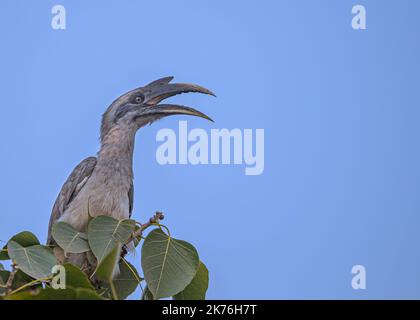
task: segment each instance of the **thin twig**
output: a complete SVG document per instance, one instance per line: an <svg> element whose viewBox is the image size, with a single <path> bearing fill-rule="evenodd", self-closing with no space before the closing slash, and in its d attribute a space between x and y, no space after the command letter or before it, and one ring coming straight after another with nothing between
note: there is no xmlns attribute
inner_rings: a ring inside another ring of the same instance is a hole
<svg viewBox="0 0 420 320"><path fill-rule="evenodd" d="M155 225L159 223L159 221L164 219L164 214L161 212L159 212L157 211L154 216L150 218L148 222L140 225L140 228L133 233L126 243L126 245L138 238L140 238L145 230L149 227L153 225Z"/></svg>
<svg viewBox="0 0 420 320"><path fill-rule="evenodd" d="M49 277L47 278L42 278L33 280L25 284L20 287L9 293L11 295L16 293L28 287L30 287L38 283L47 282L45 281L49 281L52 279Z"/></svg>
<svg viewBox="0 0 420 320"><path fill-rule="evenodd" d="M14 263L12 263L12 271L11 271L8 279L6 283L6 294L9 294L12 290L13 283L15 276L18 270L17 267L18 266Z"/></svg>

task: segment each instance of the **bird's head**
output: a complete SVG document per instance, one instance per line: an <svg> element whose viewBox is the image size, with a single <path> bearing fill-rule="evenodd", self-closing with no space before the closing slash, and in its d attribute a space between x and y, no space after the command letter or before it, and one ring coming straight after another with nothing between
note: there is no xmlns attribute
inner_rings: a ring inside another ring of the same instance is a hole
<svg viewBox="0 0 420 320"><path fill-rule="evenodd" d="M167 116L183 114L188 115L201 117L206 119L212 121L208 116L193 108L174 104L160 104L163 100L178 94L192 92L214 95L211 91L203 87L197 85L184 83L170 83L173 77L166 77L152 82L145 86L130 91L122 95L111 104L103 116L101 130L101 139L103 139L110 130L115 126L128 126L136 129Z"/></svg>

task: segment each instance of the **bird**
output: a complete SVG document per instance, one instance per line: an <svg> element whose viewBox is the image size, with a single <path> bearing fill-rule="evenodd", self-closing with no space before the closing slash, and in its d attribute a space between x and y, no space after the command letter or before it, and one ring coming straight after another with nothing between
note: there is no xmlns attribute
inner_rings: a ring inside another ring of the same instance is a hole
<svg viewBox="0 0 420 320"><path fill-rule="evenodd" d="M89 157L80 162L74 169L62 187L53 206L49 222L47 244L55 246L54 251L60 263L69 262L78 266L83 270L88 270L91 266L85 254L71 254L64 256L62 251L56 244L52 236L52 228L55 223L60 222L68 223L79 232L86 232L90 217L106 215L119 220L131 218L133 210L134 189L133 184L133 155L136 132L143 127L165 117L173 115L184 115L195 116L214 121L207 115L193 108L182 105L161 103L164 99L183 93L195 92L215 96L213 92L199 85L186 83L171 83L174 77L165 77L125 93L113 101L102 116L100 131L100 147L96 157Z"/></svg>

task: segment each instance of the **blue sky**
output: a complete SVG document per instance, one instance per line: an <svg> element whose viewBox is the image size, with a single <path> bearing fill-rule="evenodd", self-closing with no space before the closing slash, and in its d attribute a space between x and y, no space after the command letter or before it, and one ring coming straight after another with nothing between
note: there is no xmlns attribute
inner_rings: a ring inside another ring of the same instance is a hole
<svg viewBox="0 0 420 320"><path fill-rule="evenodd" d="M196 107L216 120L214 124L198 119L188 119L189 128L265 129L265 170L261 176L245 176L243 166L201 165L159 165L156 160L156 133L163 128L177 129L179 117L167 118L138 132L134 158L135 186L135 219L145 222L157 209L166 213L166 222L174 236L194 244L210 271L211 282L207 298L306 299L420 298L420 226L419 77L420 71L419 56L420 4L416 1L352 1L348 0L250 1L88 1L75 0L45 1L8 1L0 2L0 89L2 122L0 128L0 195L0 239L6 240L19 231L31 230L44 240L53 202L67 176L79 161L97 153L100 117L109 104L122 93L163 76L174 75L178 81L202 84L217 93L217 99L199 95L182 95L172 100ZM351 28L351 7L356 4L366 5L368 30L356 31ZM51 29L51 7L56 4L64 5L67 11L67 30ZM367 290L353 290L351 268L358 264L364 265L367 272Z"/></svg>

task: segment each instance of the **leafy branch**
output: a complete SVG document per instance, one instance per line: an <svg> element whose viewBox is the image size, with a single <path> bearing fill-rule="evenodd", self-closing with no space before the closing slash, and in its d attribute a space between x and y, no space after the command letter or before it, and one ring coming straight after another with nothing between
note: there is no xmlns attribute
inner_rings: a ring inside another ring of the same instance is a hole
<svg viewBox="0 0 420 320"><path fill-rule="evenodd" d="M160 223L164 218L163 213L157 212L144 224L131 219L117 220L108 216L91 217L86 232L80 232L67 223L59 222L53 226L52 235L57 244L53 251L50 246L41 245L35 235L27 231L19 233L10 239L0 253L0 260L12 260L12 271L4 270L0 263L0 299L108 299L115 300L127 298L139 285L143 293L143 299L157 299L171 297L175 299L205 299L209 279L207 269L200 260L197 250L190 243L173 238L168 227ZM143 242L141 249L141 263L143 276L141 276L134 266L126 260L127 247L138 247ZM67 262L70 255L84 255L94 269L90 271ZM61 271L53 274L54 267L59 263L54 253L58 251L65 253L63 265L65 277L61 278ZM61 283L66 286L60 290L54 290L54 284ZM154 227L145 237L145 231Z"/></svg>

